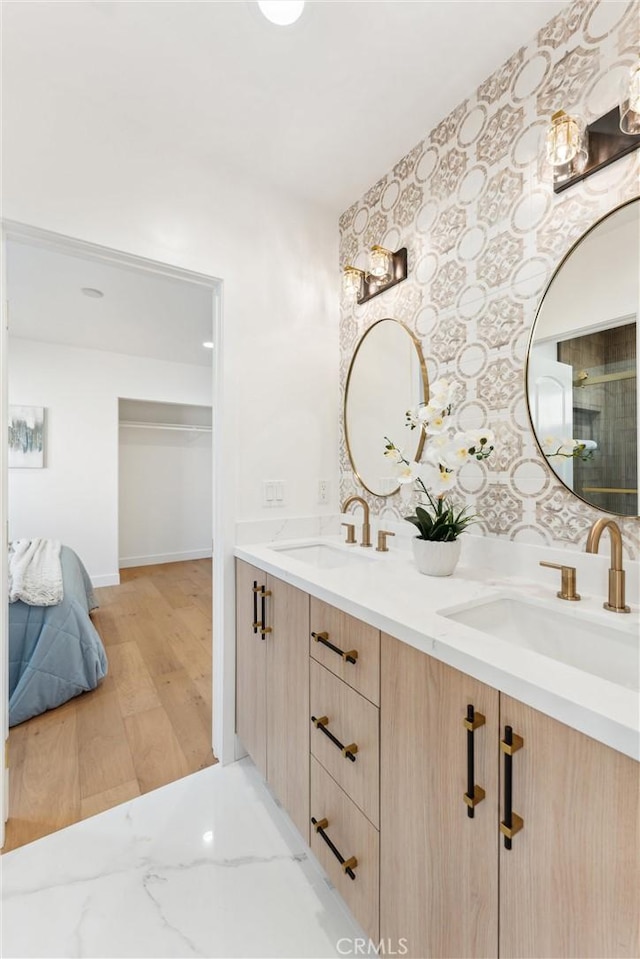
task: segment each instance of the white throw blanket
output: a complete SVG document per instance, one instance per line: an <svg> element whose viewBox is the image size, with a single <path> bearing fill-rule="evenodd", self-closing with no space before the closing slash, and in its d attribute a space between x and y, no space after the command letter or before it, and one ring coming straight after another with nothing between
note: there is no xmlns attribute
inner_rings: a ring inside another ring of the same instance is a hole
<svg viewBox="0 0 640 959"><path fill-rule="evenodd" d="M49 539L37 538L32 540L24 539L14 540L9 546L9 603L20 601L33 606L51 606L59 604L63 598L63 586L60 556L61 542Z"/></svg>

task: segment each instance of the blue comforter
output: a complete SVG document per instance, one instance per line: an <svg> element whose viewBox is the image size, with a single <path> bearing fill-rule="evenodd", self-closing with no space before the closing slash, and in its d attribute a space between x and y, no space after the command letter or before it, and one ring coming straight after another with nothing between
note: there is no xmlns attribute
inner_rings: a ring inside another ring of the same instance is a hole
<svg viewBox="0 0 640 959"><path fill-rule="evenodd" d="M90 579L80 559L70 548L62 546L61 552L64 598L60 605L45 607L27 605L20 601L9 604L9 724L13 726L56 706L83 692L95 688L107 673L107 659L101 639L89 617L89 611L97 606Z"/></svg>

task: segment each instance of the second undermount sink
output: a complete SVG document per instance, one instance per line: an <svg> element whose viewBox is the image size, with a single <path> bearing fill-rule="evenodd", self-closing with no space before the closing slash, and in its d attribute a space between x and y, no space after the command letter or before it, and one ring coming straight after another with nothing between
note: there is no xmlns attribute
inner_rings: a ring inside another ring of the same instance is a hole
<svg viewBox="0 0 640 959"><path fill-rule="evenodd" d="M640 645L637 632L591 619L587 616L569 615L555 606L551 608L516 598L500 597L438 612L443 616L519 647L527 649L617 684L635 690L639 688Z"/></svg>
<svg viewBox="0 0 640 959"><path fill-rule="evenodd" d="M282 555L292 558L319 569L331 569L357 565L371 561L372 557L361 552L355 552L356 547L345 548L325 543L311 543L289 546L273 546L272 548Z"/></svg>

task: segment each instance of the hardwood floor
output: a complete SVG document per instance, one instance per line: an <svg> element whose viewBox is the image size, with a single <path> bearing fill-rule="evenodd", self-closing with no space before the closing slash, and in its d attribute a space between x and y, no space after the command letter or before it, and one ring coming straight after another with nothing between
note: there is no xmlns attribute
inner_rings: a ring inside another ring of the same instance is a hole
<svg viewBox="0 0 640 959"><path fill-rule="evenodd" d="M211 637L212 568L210 559L121 570L121 585L95 590L100 606L91 616L104 642L109 662L108 675L98 688L9 730L10 810L4 853L214 763L211 746L212 686Z"/></svg>

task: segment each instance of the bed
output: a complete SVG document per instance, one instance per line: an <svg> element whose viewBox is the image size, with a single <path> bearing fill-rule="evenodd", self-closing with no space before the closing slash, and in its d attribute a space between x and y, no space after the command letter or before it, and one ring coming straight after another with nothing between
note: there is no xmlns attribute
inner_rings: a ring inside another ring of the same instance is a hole
<svg viewBox="0 0 640 959"><path fill-rule="evenodd" d="M64 590L63 602L53 606L32 606L20 601L9 603L9 726L16 725L97 686L107 673L107 659L103 644L89 616L89 612L98 606L89 577L82 562L73 550L63 545L60 552Z"/></svg>

